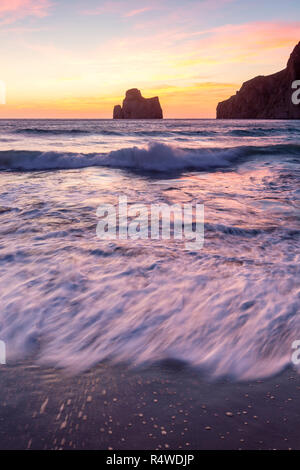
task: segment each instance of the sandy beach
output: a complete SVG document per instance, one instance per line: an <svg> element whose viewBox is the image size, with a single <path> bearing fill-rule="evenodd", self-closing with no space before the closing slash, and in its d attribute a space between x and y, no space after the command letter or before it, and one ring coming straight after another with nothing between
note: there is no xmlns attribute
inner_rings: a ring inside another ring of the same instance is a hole
<svg viewBox="0 0 300 470"><path fill-rule="evenodd" d="M300 377L291 370L269 380L257 381L249 383L234 383L225 380L216 382L209 381L200 374L178 363L154 366L143 370L130 370L124 366L111 367L105 364L78 376L67 376L64 372L46 369L28 363L0 368L1 385L0 396L0 449L38 449L147 450L256 449L300 449L298 428L300 413L298 404L300 385Z"/></svg>

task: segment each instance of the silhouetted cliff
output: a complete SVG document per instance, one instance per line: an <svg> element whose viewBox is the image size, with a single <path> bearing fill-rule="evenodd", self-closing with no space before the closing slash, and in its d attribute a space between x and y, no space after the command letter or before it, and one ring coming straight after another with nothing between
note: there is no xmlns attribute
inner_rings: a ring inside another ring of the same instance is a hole
<svg viewBox="0 0 300 470"><path fill-rule="evenodd" d="M158 97L151 98L147 99L141 96L141 92L137 89L131 89L126 92L126 96L123 102L123 108L119 105L114 107L113 118L116 119L162 119L163 117L162 109Z"/></svg>
<svg viewBox="0 0 300 470"><path fill-rule="evenodd" d="M300 105L293 104L292 99L292 95L295 90L292 89L292 83L296 80L300 80L300 41L292 53L288 62L286 69L272 75L266 76L259 76L244 83L239 91L229 99L218 104L217 111L217 119L300 119Z"/></svg>

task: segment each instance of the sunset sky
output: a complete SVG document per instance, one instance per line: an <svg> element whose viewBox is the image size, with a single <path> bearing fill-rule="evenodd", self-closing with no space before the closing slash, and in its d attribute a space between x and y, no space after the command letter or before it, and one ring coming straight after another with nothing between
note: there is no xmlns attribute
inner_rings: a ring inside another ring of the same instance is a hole
<svg viewBox="0 0 300 470"><path fill-rule="evenodd" d="M119 0L113 1L87 0L0 0L0 55L1 59L0 80L5 82L7 91L6 104L0 106L0 117L56 118L111 118L113 105L121 102L127 88L139 87L145 97L159 95L165 116L170 118L191 117L214 117L217 103L235 93L242 83L256 75L273 73L285 67L288 57L296 43L300 41L300 0L158 0Z"/></svg>

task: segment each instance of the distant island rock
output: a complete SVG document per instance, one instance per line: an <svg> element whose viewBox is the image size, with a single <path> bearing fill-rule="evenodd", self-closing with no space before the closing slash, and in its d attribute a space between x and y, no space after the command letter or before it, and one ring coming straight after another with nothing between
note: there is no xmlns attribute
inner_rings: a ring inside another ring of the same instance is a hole
<svg viewBox="0 0 300 470"><path fill-rule="evenodd" d="M163 114L162 109L158 97L149 98L149 99L142 97L140 90L135 88L127 91L125 99L123 101L123 108L119 105L114 107L113 115L113 119L163 119Z"/></svg>
<svg viewBox="0 0 300 470"><path fill-rule="evenodd" d="M297 80L300 80L300 41L293 51L288 62L286 69L272 75L266 76L259 76L244 83L239 91L233 96L227 100L219 103L217 107L217 119L300 119L300 105L293 104L292 99L292 83Z"/></svg>

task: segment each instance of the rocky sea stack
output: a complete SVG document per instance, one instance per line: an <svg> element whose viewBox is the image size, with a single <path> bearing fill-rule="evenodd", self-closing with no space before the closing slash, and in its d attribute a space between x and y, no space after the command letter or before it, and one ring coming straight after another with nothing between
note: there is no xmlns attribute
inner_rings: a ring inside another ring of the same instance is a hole
<svg viewBox="0 0 300 470"><path fill-rule="evenodd" d="M163 119L163 114L162 109L158 97L155 97L147 99L142 96L140 90L134 88L127 91L126 96L123 102L123 107L119 106L121 105L114 106L113 119Z"/></svg>
<svg viewBox="0 0 300 470"><path fill-rule="evenodd" d="M292 99L292 83L297 80L300 80L300 41L292 53L288 62L286 69L272 75L266 76L259 76L244 83L239 91L229 99L218 104L217 111L217 119L300 119L300 105L293 104Z"/></svg>

